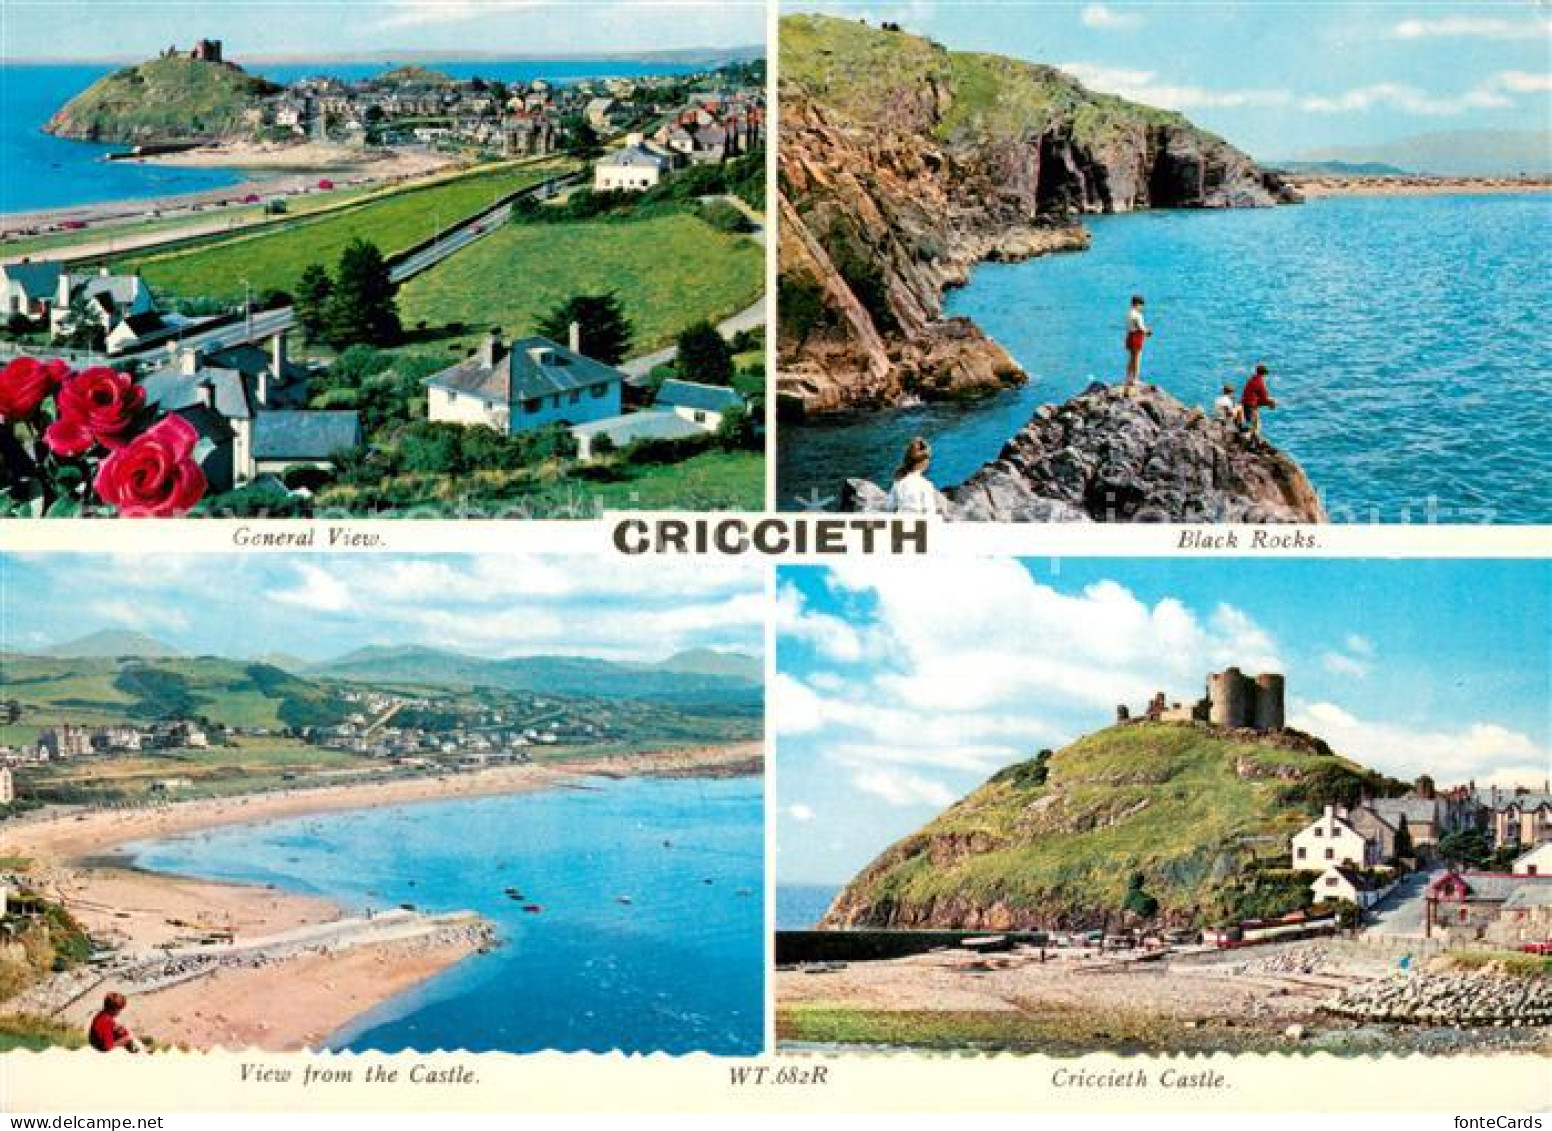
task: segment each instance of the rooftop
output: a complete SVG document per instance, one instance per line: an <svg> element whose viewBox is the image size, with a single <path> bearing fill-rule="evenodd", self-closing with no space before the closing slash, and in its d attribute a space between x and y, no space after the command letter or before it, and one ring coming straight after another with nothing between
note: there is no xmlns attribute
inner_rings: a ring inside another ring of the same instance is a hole
<svg viewBox="0 0 1552 1131"><path fill-rule="evenodd" d="M745 401L738 392L730 388L674 379L670 379L663 382L655 400L655 404L709 411L720 413L743 407Z"/></svg>
<svg viewBox="0 0 1552 1131"><path fill-rule="evenodd" d="M358 413L354 411L271 411L258 414L254 422L252 448L255 460L325 460L356 446L361 442L361 431Z"/></svg>
<svg viewBox="0 0 1552 1131"><path fill-rule="evenodd" d="M459 363L428 378L427 385L506 404L519 400L590 388L602 384L623 382L625 375L611 367L568 349L544 337L534 336L515 341L509 347L501 346L494 365L487 363L488 354L484 349Z"/></svg>
<svg viewBox="0 0 1552 1131"><path fill-rule="evenodd" d="M641 439L675 439L704 435L703 430L692 422L669 412L646 411L607 418L573 427L570 432L579 438L592 438L605 434L619 447Z"/></svg>

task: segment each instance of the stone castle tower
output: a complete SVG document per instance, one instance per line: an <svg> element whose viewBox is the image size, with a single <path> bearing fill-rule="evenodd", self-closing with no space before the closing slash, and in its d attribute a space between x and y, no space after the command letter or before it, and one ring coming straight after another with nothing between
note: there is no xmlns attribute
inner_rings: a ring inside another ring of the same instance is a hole
<svg viewBox="0 0 1552 1131"><path fill-rule="evenodd" d="M1226 729L1281 730L1285 725L1285 676L1277 673L1266 673L1252 677L1244 675L1236 666L1222 672L1208 674L1205 696L1192 704L1170 703L1161 691L1148 703L1139 719L1156 722L1203 722ZM1122 704L1117 709L1117 721L1125 723L1133 719L1130 708Z"/></svg>
<svg viewBox="0 0 1552 1131"><path fill-rule="evenodd" d="M199 39L194 45L190 53L192 59L215 63L223 62L222 40Z"/></svg>

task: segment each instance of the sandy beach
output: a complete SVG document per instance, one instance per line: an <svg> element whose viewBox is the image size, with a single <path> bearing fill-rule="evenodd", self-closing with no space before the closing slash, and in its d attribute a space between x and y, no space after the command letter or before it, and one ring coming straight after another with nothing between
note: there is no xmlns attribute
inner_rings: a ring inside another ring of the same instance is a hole
<svg viewBox="0 0 1552 1131"><path fill-rule="evenodd" d="M255 174L239 183L201 191L157 197L140 197L0 215L0 236L35 235L59 230L67 225L89 227L145 218L166 218L198 213L248 201L249 197L292 197L331 190L318 188L319 179L327 179L337 188L400 183L442 171L458 163L457 158L421 149L363 150L350 147L309 143L285 146L253 143L223 143L173 154L121 160L130 163L191 167L231 167Z"/></svg>
<svg viewBox="0 0 1552 1131"><path fill-rule="evenodd" d="M1540 178L1420 177L1385 177L1301 175L1296 174L1286 178L1306 198L1337 196L1407 196L1473 194L1499 194L1552 191L1552 179Z"/></svg>
<svg viewBox="0 0 1552 1131"><path fill-rule="evenodd" d="M575 787L587 776L727 774L757 772L762 746L748 743L489 769L170 804L152 808L53 812L7 822L0 832L0 854L30 858L27 880L49 898L60 900L100 944L115 946L125 955L154 954L158 948L189 946L209 932L229 932L236 943L255 947L293 930L338 930L339 937L279 960L221 969L167 988L135 995L127 1020L131 1028L167 1043L192 1047L249 1046L280 1051L312 1046L353 1018L470 955L480 944L468 931L407 930L406 937L378 940L353 928L342 909L324 900L272 889L139 871L115 858L114 850L127 843L159 839L213 827L364 808ZM59 1013L73 1023L84 1023L99 992L95 989Z"/></svg>

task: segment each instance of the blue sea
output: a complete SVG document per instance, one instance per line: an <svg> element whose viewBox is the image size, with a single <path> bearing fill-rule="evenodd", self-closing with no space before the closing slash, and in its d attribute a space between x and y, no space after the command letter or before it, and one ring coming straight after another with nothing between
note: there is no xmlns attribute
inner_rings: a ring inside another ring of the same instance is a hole
<svg viewBox="0 0 1552 1131"><path fill-rule="evenodd" d="M813 929L842 889L835 885L789 884L777 884L776 891L775 916L777 930L804 930Z"/></svg>
<svg viewBox="0 0 1552 1131"><path fill-rule="evenodd" d="M754 1054L763 1046L764 936L762 780L748 778L592 780L582 787L483 799L425 803L217 829L132 848L137 867L278 888L330 898L357 913L409 903L427 911L475 910L497 925L502 945L456 965L335 1033L327 1044L340 1050L601 1051ZM503 892L512 886L544 910L530 915Z"/></svg>
<svg viewBox="0 0 1552 1131"><path fill-rule="evenodd" d="M1225 381L1241 386L1258 360L1270 365L1278 410L1264 415L1268 438L1298 459L1322 494L1333 522L1424 522L1431 506L1439 521L1525 523L1552 521L1552 336L1546 328L1552 293L1552 194L1328 198L1278 210L1172 211L1093 218L1093 246L1087 252L977 267L968 286L949 295L947 311L971 317L1012 354L1031 376L1030 385L974 404L906 409L781 430L781 504L788 509L811 492L833 496L846 476L888 477L909 437L925 433L935 444L934 480L943 486L957 484L993 457L1041 403L1062 402L1094 380L1117 381L1124 375L1123 327L1129 296L1144 293L1153 336L1144 358L1144 376L1191 404L1209 405Z"/></svg>
<svg viewBox="0 0 1552 1131"><path fill-rule="evenodd" d="M42 127L59 108L115 67L104 65L0 63L0 214L77 206L109 201L201 191L239 183L249 176L241 169L188 169L105 162L106 155L125 147L64 140L43 133ZM424 64L459 78L479 77L509 83L543 78L560 85L591 79L689 73L700 68L681 64L571 61L447 62ZM244 69L282 84L324 73L346 80L364 79L388 69L392 64L312 63L308 64L254 64Z"/></svg>

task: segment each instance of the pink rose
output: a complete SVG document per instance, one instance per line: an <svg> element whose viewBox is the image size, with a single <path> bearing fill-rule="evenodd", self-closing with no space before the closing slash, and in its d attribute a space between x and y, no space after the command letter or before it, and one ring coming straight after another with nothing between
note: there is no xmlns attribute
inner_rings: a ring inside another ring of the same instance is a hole
<svg viewBox="0 0 1552 1131"><path fill-rule="evenodd" d="M165 418L137 437L111 453L99 466L94 482L95 490L103 501L117 508L123 517L178 517L188 512L204 495L207 485L206 477L191 455L198 438L194 427L181 417L174 415Z"/></svg>
<svg viewBox="0 0 1552 1131"><path fill-rule="evenodd" d="M13 422L26 419L36 412L44 399L57 388L70 372L64 361L57 359L41 362L34 358L23 356L13 360L0 370L0 420Z"/></svg>
<svg viewBox="0 0 1552 1131"><path fill-rule="evenodd" d="M83 454L98 442L110 449L122 447L136 415L144 405L145 393L130 375L104 367L95 367L73 374L63 382L57 397L57 420L45 431L45 441L56 455L75 456Z"/></svg>

